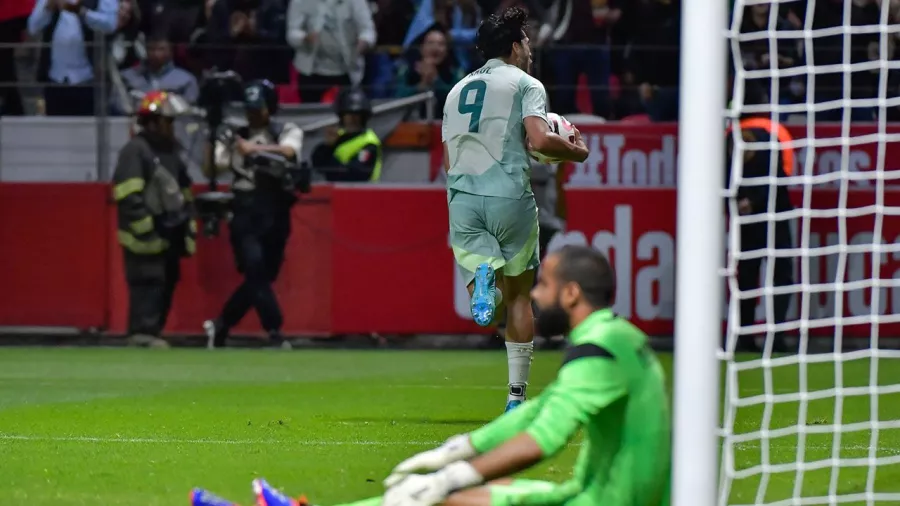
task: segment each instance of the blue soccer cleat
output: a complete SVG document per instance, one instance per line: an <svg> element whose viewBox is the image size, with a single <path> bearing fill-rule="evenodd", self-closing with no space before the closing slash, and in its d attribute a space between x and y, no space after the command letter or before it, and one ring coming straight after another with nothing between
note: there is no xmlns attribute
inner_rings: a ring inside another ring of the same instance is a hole
<svg viewBox="0 0 900 506"><path fill-rule="evenodd" d="M522 400L508 400L504 412L508 412L516 408L521 405L524 401Z"/></svg>
<svg viewBox="0 0 900 506"><path fill-rule="evenodd" d="M297 499L293 499L287 496L269 484L263 479L255 479L252 483L253 492L256 498L256 506L310 506L305 497Z"/></svg>
<svg viewBox="0 0 900 506"><path fill-rule="evenodd" d="M476 268L473 293L471 301L471 311L474 321L479 325L484 327L489 325L493 322L496 306L496 297L495 274L494 270L488 263L483 263Z"/></svg>
<svg viewBox="0 0 900 506"><path fill-rule="evenodd" d="M199 488L195 488L191 492L189 497L191 506L239 506L235 503L225 499L205 490Z"/></svg>

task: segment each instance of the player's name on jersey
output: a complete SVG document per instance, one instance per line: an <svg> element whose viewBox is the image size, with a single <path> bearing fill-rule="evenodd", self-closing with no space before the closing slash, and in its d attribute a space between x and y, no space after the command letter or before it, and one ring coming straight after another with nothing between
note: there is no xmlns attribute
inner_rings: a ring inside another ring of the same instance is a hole
<svg viewBox="0 0 900 506"><path fill-rule="evenodd" d="M469 75L481 75L490 74L493 69L493 67L483 67L481 68L476 70L470 73Z"/></svg>

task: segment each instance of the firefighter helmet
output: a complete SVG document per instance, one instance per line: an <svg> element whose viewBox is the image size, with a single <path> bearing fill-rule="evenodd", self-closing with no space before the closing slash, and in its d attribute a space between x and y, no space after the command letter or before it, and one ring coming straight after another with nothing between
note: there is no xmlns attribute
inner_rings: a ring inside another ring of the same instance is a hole
<svg viewBox="0 0 900 506"><path fill-rule="evenodd" d="M157 116L161 117L172 118L185 114L190 108L189 104L181 97L175 93L158 90L154 90L146 93L143 98L137 111L137 116L142 117Z"/></svg>

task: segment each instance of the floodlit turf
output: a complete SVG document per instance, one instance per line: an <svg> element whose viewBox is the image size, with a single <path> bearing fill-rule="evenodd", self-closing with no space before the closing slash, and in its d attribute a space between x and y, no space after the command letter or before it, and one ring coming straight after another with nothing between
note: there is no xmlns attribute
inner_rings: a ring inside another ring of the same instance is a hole
<svg viewBox="0 0 900 506"><path fill-rule="evenodd" d="M505 403L506 361L504 352L246 351L0 348L0 504L31 506L49 505L142 506L186 504L189 488L200 485L249 505L251 478L263 476L292 493L306 493L316 502L327 504L376 495L392 465L453 435L473 429L497 416ZM578 447L572 446L565 453L527 476L559 480L567 478ZM534 361L532 394L551 380L561 359L558 353L539 353ZM793 492L795 472L771 475L765 501L788 499ZM842 470L837 490L845 494L865 490L868 467ZM869 453L869 431L845 435L840 456L865 458ZM844 423L869 420L869 397L845 398L842 413ZM803 491L806 496L827 494L831 474L827 470L806 472ZM771 441L771 463L796 461L796 438L782 438ZM869 360L844 364L844 386L868 385ZM900 466L885 466L878 469L876 487L879 492L900 491ZM834 401L811 401L807 423L824 425L834 421ZM832 387L835 376L832 365L811 367L809 390ZM736 483L732 503L754 503L760 480L753 478ZM831 435L807 440L807 462L831 456ZM738 433L756 430L764 414L760 407L741 410L736 423ZM781 404L772 411L772 429L795 424L797 404ZM775 370L775 392L797 391L797 372L793 367ZM760 463L760 444L753 442L741 445L736 459L742 469ZM877 456L900 455L900 438L892 431L881 431ZM883 395L878 410L882 420L900 419L900 398ZM742 397L761 393L764 384L761 373L741 375ZM900 382L900 370L888 360L882 360L880 379L883 384ZM668 369L671 357L662 357Z"/></svg>

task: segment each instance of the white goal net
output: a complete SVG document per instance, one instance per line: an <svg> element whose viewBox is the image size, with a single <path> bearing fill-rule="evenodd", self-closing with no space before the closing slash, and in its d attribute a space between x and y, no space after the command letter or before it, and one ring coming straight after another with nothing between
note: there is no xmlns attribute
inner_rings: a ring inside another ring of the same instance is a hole
<svg viewBox="0 0 900 506"><path fill-rule="evenodd" d="M804 0L792 2L737 0L732 8L728 39L732 67L727 157L732 171L725 184L728 205L727 338L720 357L724 363L719 505L771 505L900 504L900 355L891 339L900 337L900 122L900 51L900 4L886 0ZM767 121L779 122L786 128L783 133Z"/></svg>

